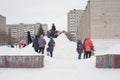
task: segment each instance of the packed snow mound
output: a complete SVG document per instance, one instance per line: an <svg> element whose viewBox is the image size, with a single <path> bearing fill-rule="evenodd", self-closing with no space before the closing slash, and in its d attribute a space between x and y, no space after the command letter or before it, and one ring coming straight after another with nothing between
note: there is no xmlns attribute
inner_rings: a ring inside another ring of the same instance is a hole
<svg viewBox="0 0 120 80"><path fill-rule="evenodd" d="M61 59L77 59L76 45L76 43L74 42L69 41L69 40L65 34L63 33L59 36L57 36L59 37L54 39L55 41L55 47L53 53L53 57L54 55L56 59L57 58L58 60L58 58ZM66 55L67 55L67 56L66 57Z"/></svg>
<svg viewBox="0 0 120 80"><path fill-rule="evenodd" d="M75 49L74 51L75 47L73 50L73 45L75 45L75 43L72 43L71 45L71 43L68 39L66 35L63 33L59 36L57 37L59 38L54 38L55 44L54 52L53 53L58 56L62 54L63 54L63 57L65 53L66 54L73 56L74 55L68 54L70 50L72 54L75 53ZM30 44L25 47L20 49L18 46L14 48L9 47L5 46L1 47L1 49L5 49L3 51L5 52L1 52L0 55L40 55L40 54L35 52L33 46L32 48L32 43ZM45 37L46 43L45 52L44 50L45 54L44 54L45 56L47 52L46 49L48 47L48 43L50 39L45 36L44 39ZM63 52L64 50L64 54Z"/></svg>
<svg viewBox="0 0 120 80"><path fill-rule="evenodd" d="M0 48L5 52L1 52L0 55L27 55L25 56L30 55L36 55L37 54L32 47L32 43L26 46L27 47L21 48L21 49L17 47L13 48L5 46Z"/></svg>
<svg viewBox="0 0 120 80"><path fill-rule="evenodd" d="M120 46L117 45L120 44L120 39L92 39L94 44L94 47L96 51L95 50L95 55L100 55L111 54L115 54L120 53L119 48L120 50ZM119 50L116 50L117 49Z"/></svg>
<svg viewBox="0 0 120 80"><path fill-rule="evenodd" d="M69 42L69 40L65 34L63 33L59 35L56 39L60 41L63 41L64 39L64 42Z"/></svg>
<svg viewBox="0 0 120 80"><path fill-rule="evenodd" d="M118 44L114 46L109 49L106 53L107 54L120 54L120 44Z"/></svg>

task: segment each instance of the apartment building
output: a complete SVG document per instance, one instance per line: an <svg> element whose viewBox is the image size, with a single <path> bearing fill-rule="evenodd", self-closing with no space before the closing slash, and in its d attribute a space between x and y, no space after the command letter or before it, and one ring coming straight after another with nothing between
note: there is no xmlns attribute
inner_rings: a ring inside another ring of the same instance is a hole
<svg viewBox="0 0 120 80"><path fill-rule="evenodd" d="M9 24L7 25L8 31L8 32L10 35L12 39L13 37L14 41L13 43L17 42L21 40L21 38L26 37L27 39L27 32L29 31L31 35L31 37L34 37L37 33L40 26L43 28L44 32L47 32L48 26L47 24L42 24L38 23L34 24L27 24L22 23L18 24Z"/></svg>
<svg viewBox="0 0 120 80"><path fill-rule="evenodd" d="M17 25L13 24L11 25L7 25L7 32L9 37L15 39L19 38L18 37L17 34L18 36L18 29L19 25L15 24Z"/></svg>
<svg viewBox="0 0 120 80"><path fill-rule="evenodd" d="M1 32L6 32L6 17L1 15L0 14L0 34L3 34Z"/></svg>
<svg viewBox="0 0 120 80"><path fill-rule="evenodd" d="M7 38L6 33L6 17L1 15L0 16L0 45L2 45L6 44L7 41L6 36Z"/></svg>
<svg viewBox="0 0 120 80"><path fill-rule="evenodd" d="M81 18L84 11L83 10L79 10L75 9L74 10L70 10L68 13L68 18L67 16L68 20L68 24L67 22L68 28L68 32L70 33L71 37L71 39L75 41L76 39L77 41L77 35L78 27L80 23Z"/></svg>
<svg viewBox="0 0 120 80"><path fill-rule="evenodd" d="M87 6L86 5L86 10L84 12L81 20L79 25L78 32L78 33L80 36L79 38L83 39L87 36L90 36L91 38L98 39L119 39L120 37L120 0L89 0Z"/></svg>

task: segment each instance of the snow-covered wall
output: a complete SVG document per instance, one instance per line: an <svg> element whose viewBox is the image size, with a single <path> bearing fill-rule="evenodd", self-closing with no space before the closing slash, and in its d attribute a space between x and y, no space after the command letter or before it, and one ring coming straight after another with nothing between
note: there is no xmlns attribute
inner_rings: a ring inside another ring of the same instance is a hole
<svg viewBox="0 0 120 80"><path fill-rule="evenodd" d="M44 56L40 55L39 56L37 55L38 56L32 55L33 56L29 55L23 56L24 55L20 56L11 56L13 55L9 56L5 55L7 56L0 56L0 67L3 68L40 68L44 67Z"/></svg>

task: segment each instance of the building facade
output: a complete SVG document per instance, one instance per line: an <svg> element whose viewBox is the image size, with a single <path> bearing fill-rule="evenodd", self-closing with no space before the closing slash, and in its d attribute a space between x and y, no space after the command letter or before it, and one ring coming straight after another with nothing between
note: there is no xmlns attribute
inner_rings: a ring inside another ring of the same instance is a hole
<svg viewBox="0 0 120 80"><path fill-rule="evenodd" d="M0 31L5 31L6 33L6 17L5 17L1 15L0 16Z"/></svg>
<svg viewBox="0 0 120 80"><path fill-rule="evenodd" d="M8 40L4 38L8 37L6 35L6 17L1 15L0 16L0 45L5 44L7 41Z"/></svg>
<svg viewBox="0 0 120 80"><path fill-rule="evenodd" d="M84 39L86 36L90 36L91 38L98 39L116 39L120 38L120 0L89 0L85 11L83 14L82 18L79 25L78 32L78 33L81 37L78 38Z"/></svg>
<svg viewBox="0 0 120 80"><path fill-rule="evenodd" d="M68 23L67 21L68 29L69 34L70 32L71 38L71 39L75 41L77 38L77 33L78 27L80 23L79 23L83 13L83 10L79 10L73 9L75 10L70 10L68 13Z"/></svg>
<svg viewBox="0 0 120 80"><path fill-rule="evenodd" d="M7 29L8 27L7 31L9 34L8 35L12 37L10 38L14 39L14 42L12 43L16 43L20 41L23 37L27 38L27 32L29 31L31 35L31 37L34 37L37 33L40 26L41 26L46 34L48 27L48 25L46 24L42 24L38 23L34 24L27 24L22 23L18 24L7 24Z"/></svg>

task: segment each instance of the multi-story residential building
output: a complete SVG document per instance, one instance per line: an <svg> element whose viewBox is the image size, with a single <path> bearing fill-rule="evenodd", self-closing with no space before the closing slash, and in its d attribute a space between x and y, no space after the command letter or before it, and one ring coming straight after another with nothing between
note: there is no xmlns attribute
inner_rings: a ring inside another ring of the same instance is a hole
<svg viewBox="0 0 120 80"><path fill-rule="evenodd" d="M80 23L81 18L84 11L83 10L79 10L73 9L75 10L70 10L68 14L68 32L70 33L71 37L72 40L76 40L77 38L77 33L78 27Z"/></svg>
<svg viewBox="0 0 120 80"><path fill-rule="evenodd" d="M17 42L21 40L21 38L26 37L27 37L27 32L29 31L31 35L31 37L34 37L37 33L40 26L42 27L45 33L46 33L48 28L47 24L42 24L38 23L34 24L25 24L21 23L19 24L15 24L7 25L8 29L8 33L10 34L11 38L15 39L13 43Z"/></svg>
<svg viewBox="0 0 120 80"><path fill-rule="evenodd" d="M1 32L6 32L6 17L5 17L1 15L0 14L0 34L3 34Z"/></svg>
<svg viewBox="0 0 120 80"><path fill-rule="evenodd" d="M7 40L8 39L4 39L7 37L6 32L6 17L5 17L1 15L0 16L0 45L5 44L6 44Z"/></svg>
<svg viewBox="0 0 120 80"><path fill-rule="evenodd" d="M11 41L10 42L12 43L17 42L18 36L18 31L19 25L15 24L11 24L13 25L7 25L8 31L7 30L8 34L8 35Z"/></svg>
<svg viewBox="0 0 120 80"><path fill-rule="evenodd" d="M120 0L89 0L85 11L84 12L81 20L80 23L78 31L78 33L81 37L79 38L83 39L87 36L90 36L91 38L98 39L113 39L120 38Z"/></svg>

